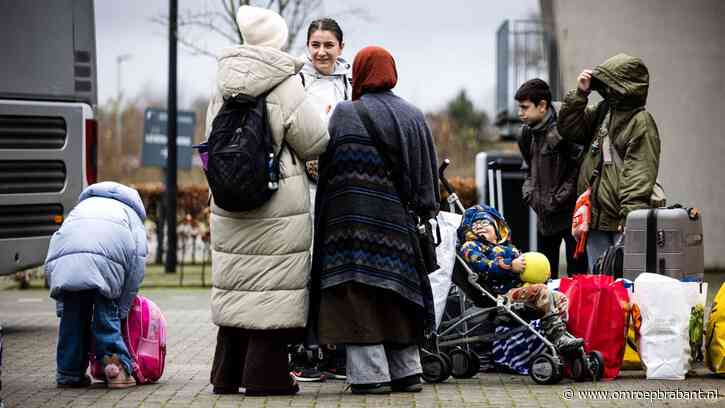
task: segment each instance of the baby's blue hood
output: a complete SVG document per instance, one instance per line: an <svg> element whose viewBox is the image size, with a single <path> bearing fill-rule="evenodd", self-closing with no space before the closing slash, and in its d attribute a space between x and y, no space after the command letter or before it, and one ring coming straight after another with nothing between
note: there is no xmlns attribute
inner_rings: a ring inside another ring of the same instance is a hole
<svg viewBox="0 0 725 408"><path fill-rule="evenodd" d="M494 223L499 240L494 244L503 244L508 242L510 238L510 228L503 217L495 208L484 205L477 205L467 209L464 213L462 223L457 232L458 232L459 241L463 242L467 240L466 233L471 231L474 222L483 219L488 219Z"/></svg>

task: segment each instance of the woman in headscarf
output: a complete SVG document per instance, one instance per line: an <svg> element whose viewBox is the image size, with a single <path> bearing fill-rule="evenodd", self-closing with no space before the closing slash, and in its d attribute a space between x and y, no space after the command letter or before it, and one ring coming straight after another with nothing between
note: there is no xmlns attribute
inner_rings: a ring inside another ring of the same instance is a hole
<svg viewBox="0 0 725 408"><path fill-rule="evenodd" d="M420 260L414 229L418 219L426 221L438 212L439 201L436 156L430 131L420 110L391 92L397 81L395 61L388 51L379 47L367 47L359 52L353 62L353 102L339 102L329 122L330 143L326 152L320 159L320 171L315 216L316 221L310 323L307 328L317 331L318 344L345 344L347 348L347 376L353 393L420 392L421 365L418 347L432 319L432 297L426 269ZM372 132L368 131L358 111L366 109Z"/></svg>
<svg viewBox="0 0 725 408"><path fill-rule="evenodd" d="M287 344L301 341L307 319L312 231L308 180L304 171L304 160L313 159L325 150L329 137L319 114L305 92L297 76L304 63L282 51L288 37L288 28L283 18L273 11L257 7L241 6L237 14L237 22L245 44L223 50L218 59L217 93L210 103L207 118L207 133L224 102L241 94L257 98L266 94L267 116L281 170L278 191L261 207L245 212L233 212L222 209L212 200L210 217L213 285L211 296L212 320L219 328L211 378L215 394L237 394L242 386L247 396L279 395L295 394L300 389L289 374Z"/></svg>

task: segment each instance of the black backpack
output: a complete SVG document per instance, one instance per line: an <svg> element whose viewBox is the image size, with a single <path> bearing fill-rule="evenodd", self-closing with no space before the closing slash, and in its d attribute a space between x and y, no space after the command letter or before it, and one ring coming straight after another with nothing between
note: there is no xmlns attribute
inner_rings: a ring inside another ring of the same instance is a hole
<svg viewBox="0 0 725 408"><path fill-rule="evenodd" d="M208 167L206 176L215 204L226 211L248 211L259 207L269 200L279 186L279 158L285 145L283 144L278 154L274 156L274 145L271 129L267 119L266 94L255 98L245 95L241 95L227 99L213 121L208 143Z"/></svg>
<svg viewBox="0 0 725 408"><path fill-rule="evenodd" d="M612 276L615 280L623 277L624 246L624 242L621 238L618 242L611 246L595 261L595 265L592 266L592 274L597 275L607 275Z"/></svg>

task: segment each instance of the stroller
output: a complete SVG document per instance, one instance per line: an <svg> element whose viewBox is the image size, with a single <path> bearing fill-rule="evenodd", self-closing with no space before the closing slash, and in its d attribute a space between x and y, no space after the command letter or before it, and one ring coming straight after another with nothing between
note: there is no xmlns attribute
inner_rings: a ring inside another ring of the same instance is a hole
<svg viewBox="0 0 725 408"><path fill-rule="evenodd" d="M452 373L455 378L470 378L478 373L480 361L478 355L471 349L475 344L495 341L503 337L508 337L523 331L528 331L540 339L545 345L544 351L532 357L529 366L529 374L537 384L555 384L561 381L564 375L564 366L568 367L572 377L578 381L592 380L596 381L602 377L604 366L602 354L597 351L587 353L582 346L563 354L544 336L532 327L530 320L536 318L518 303L505 304L503 297L496 297L478 283L478 276L456 252L452 280L455 285L451 290L449 297L457 298L457 302L447 302L458 305L457 311L445 310L444 319L430 338L426 346L421 348L421 361L423 368L423 379L431 384L445 381ZM439 177L449 195L447 200L451 211L463 213L465 209L444 174L446 169L450 164L450 160L445 159L439 170ZM482 327L491 326L493 322L513 325L513 330L498 336L494 333L480 333ZM489 163L489 195L493 202L494 193L493 176L496 163ZM495 174L499 193L498 202L501 203L501 171L497 170Z"/></svg>

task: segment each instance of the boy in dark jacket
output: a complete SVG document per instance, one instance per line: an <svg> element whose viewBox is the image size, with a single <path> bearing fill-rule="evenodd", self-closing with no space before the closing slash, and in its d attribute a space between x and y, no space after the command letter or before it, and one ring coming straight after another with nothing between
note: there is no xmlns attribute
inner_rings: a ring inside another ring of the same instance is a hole
<svg viewBox="0 0 725 408"><path fill-rule="evenodd" d="M478 205L465 210L462 223L458 230L459 247L458 252L475 273L479 274L478 283L486 289L496 295L503 295L508 303L519 303L534 311L541 322L543 333L559 350L571 350L583 345L583 340L572 336L566 329L566 322L568 318L568 304L566 296L561 292L549 290L545 284L524 285L520 277L526 266L524 258L510 241L510 230L506 222L496 209L486 206Z"/></svg>
<svg viewBox="0 0 725 408"><path fill-rule="evenodd" d="M528 167L527 174L522 190L524 201L537 213L538 223L538 250L548 258L551 264L552 278L556 279L558 274L560 247L563 239L565 243L568 275L587 272L586 257L573 258L576 242L570 232L573 211L577 197L576 193L578 169L578 161L582 148L578 145L562 139L557 129L557 114L551 103L551 92L547 83L540 79L532 79L521 85L515 96L519 106L518 113L523 124L518 142L521 153Z"/></svg>

